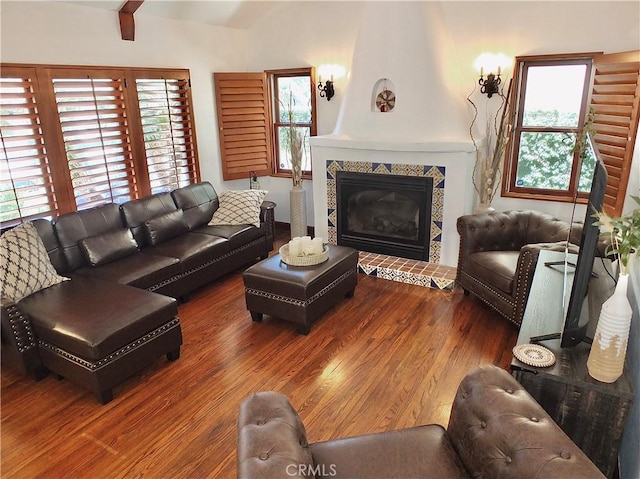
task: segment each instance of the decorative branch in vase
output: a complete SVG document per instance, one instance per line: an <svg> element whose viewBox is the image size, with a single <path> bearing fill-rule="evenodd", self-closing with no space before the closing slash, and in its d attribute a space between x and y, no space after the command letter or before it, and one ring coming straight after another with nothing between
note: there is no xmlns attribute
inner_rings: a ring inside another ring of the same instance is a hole
<svg viewBox="0 0 640 479"><path fill-rule="evenodd" d="M289 123L288 129L289 137L288 139L291 165L292 183L293 188L290 192L290 229L292 238L306 236L307 232L306 197L305 191L302 187L303 178L302 173L302 161L305 136L296 128L294 123L293 108L294 102L292 93L290 91L287 112Z"/></svg>
<svg viewBox="0 0 640 479"><path fill-rule="evenodd" d="M472 181L479 198L479 205L474 212L492 211L491 204L497 191L499 175L502 167L504 154L507 148L511 127L511 123L508 114L508 101L511 89L511 80L505 97L503 89L495 93L501 100L501 104L493 116L487 119L485 126L485 138L481 141L476 140L473 131L478 115L478 109L476 105L471 99L472 92L467 98L473 109L473 119L468 130L476 151L476 160L474 166Z"/></svg>

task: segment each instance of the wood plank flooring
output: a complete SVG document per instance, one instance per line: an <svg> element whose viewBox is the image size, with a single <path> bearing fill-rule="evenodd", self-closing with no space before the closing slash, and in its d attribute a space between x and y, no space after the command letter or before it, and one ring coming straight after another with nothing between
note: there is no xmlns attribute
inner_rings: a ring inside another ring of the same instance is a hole
<svg viewBox="0 0 640 479"><path fill-rule="evenodd" d="M304 421L310 442L431 423L446 424L457 384L469 369L484 362L508 368L517 330L474 298L464 297L461 291L446 292L360 275L354 298L344 300L314 324L308 337L296 334L294 325L267 316L262 323L253 323L245 307L242 279L240 271L195 292L179 309L184 339L181 358L173 364L161 357L154 365L114 389L114 401L102 407L91 394L65 380L59 381L51 375L38 383L2 367L1 390L1 474L3 478L142 478L235 478L236 421L239 402L255 390L277 390L287 394Z"/></svg>

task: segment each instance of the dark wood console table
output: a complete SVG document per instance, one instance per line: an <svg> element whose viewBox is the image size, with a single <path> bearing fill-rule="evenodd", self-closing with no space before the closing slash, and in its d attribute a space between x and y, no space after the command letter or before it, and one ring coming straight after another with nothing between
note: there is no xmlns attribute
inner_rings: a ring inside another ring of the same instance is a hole
<svg viewBox="0 0 640 479"><path fill-rule="evenodd" d="M631 382L626 371L615 383L609 384L597 381L589 376L586 366L590 345L582 343L572 348L561 348L559 338L540 343L554 352L557 362L549 368L535 368L520 362L514 356L511 366L514 376L541 405L564 431L585 453L607 477L614 478L617 470L618 450L633 397ZM534 297L528 305L518 339L517 344L529 343L530 337L550 333L548 322L552 322L557 328L558 315L562 316L561 297L556 304L547 294L543 294L537 305ZM556 278L550 277L542 270L545 261L553 261L558 258L541 254L534 277L531 294L536 290L536 282L545 282L537 285L544 291L562 291L562 287L558 287ZM604 270L596 271L604 266L597 260L593 270L599 274L598 285L590 285L590 294L607 294L608 289L613 290L613 283Z"/></svg>

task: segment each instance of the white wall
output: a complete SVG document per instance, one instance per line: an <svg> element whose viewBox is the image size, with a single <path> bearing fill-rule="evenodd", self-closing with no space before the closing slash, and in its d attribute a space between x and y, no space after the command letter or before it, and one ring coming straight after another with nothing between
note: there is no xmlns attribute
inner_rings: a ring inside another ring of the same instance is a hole
<svg viewBox="0 0 640 479"><path fill-rule="evenodd" d="M595 51L607 52L633 50L640 47L640 3L634 1L608 2L583 1L549 2L502 1L494 2L470 1L466 2L446 1L441 4L450 35L452 48L447 51L446 65L432 65L433 69L444 69L451 72L461 71L463 79L453 73L450 78L460 102L464 102L477 80L477 73L473 67L473 61L482 52L502 52L513 57L518 55ZM247 62L249 70L255 70L335 63L343 65L349 74L352 63L352 55L366 2L284 2L248 31L249 50ZM331 133L336 123L349 77L336 81L336 96L329 102L318 99L319 135ZM493 205L498 210L534 208L567 219L572 215L569 205L555 202L501 198L498 192ZM490 100L476 92L472 97L479 107L481 119L496 98ZM272 190L289 187L285 179L271 179ZM640 166L636 160L631 177L640 177ZM404 30L384 34L410 36L413 32ZM399 2L386 2L391 16ZM411 52L398 51L397 55L407 55L407 61L412 61ZM428 115L446 115L446 112L424 112ZM584 218L584 207L577 211L578 218ZM384 64L386 58L382 56L376 60Z"/></svg>
<svg viewBox="0 0 640 479"><path fill-rule="evenodd" d="M3 1L1 5L0 34L0 58L2 62L91 65L189 68L191 73L193 105L202 179L210 181L218 191L232 188L222 183L216 117L213 71L244 71L246 67L247 35L244 31L139 15L135 16L136 38L134 42L121 40L117 12L56 2Z"/></svg>
<svg viewBox="0 0 640 479"><path fill-rule="evenodd" d="M212 182L217 190L247 187L246 180L222 182L216 121L215 100L212 76L214 71L259 71L267 69L338 63L346 67L347 77L335 80L336 96L329 102L318 98L318 134L333 132L347 83L360 22L366 2L283 2L269 11L250 30L245 31L145 16L142 9L136 13L136 42L121 41L117 13L89 7L53 2L5 1L1 2L0 58L3 62L110 65L190 68L192 79L195 117L202 178ZM442 2L442 9L451 37L445 65L432 65L450 71L460 70L469 80L462 82L459 75L450 75L461 103L472 89L477 77L471 63L483 51L501 51L510 55L587 51L618 51L636 49L640 44L640 3L636 2L477 2ZM276 220L289 222L288 195L291 182L287 179L263 177L261 186L270 191L269 199L277 202ZM549 202L498 198L494 202L495 209L534 208L565 218L569 216L567 205ZM309 224L314 224L311 182L306 182ZM474 96L483 115L487 97ZM631 177L640 179L640 165L636 159ZM389 14L393 14L395 2L388 2ZM386 34L411 35L410 30ZM424 112L429 115L443 115L447 112Z"/></svg>

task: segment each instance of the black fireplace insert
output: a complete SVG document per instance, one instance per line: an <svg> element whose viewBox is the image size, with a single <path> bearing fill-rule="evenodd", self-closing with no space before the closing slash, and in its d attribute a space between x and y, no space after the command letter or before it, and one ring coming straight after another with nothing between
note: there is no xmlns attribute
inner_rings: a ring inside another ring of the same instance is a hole
<svg viewBox="0 0 640 479"><path fill-rule="evenodd" d="M337 232L337 244L353 247L359 250L413 259L429 260L429 251L433 178L427 177L376 174L338 171L336 176Z"/></svg>

